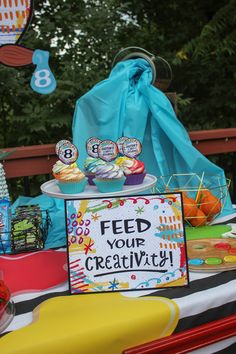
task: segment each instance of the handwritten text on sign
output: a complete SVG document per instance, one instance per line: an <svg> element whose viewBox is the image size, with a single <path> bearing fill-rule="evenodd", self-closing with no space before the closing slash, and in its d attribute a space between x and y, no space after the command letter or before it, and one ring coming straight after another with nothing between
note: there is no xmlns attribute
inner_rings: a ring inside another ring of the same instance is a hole
<svg viewBox="0 0 236 354"><path fill-rule="evenodd" d="M182 209L180 193L172 194L125 197L70 200L66 200L66 215L70 281L70 288L72 293L134 290L152 288L187 285L187 276L184 232L182 218Z"/></svg>

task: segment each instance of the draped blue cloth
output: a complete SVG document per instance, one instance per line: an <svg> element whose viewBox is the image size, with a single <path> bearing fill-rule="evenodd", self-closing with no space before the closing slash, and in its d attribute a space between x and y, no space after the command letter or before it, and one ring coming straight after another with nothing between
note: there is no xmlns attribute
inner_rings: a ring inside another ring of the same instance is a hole
<svg viewBox="0 0 236 354"><path fill-rule="evenodd" d="M150 64L144 59L120 61L113 69L108 78L95 85L90 91L77 100L73 120L73 142L77 147L79 151L78 165L82 168L87 155L86 148L86 141L91 137L96 137L102 140L109 139L115 141L122 136L139 138L143 148L139 159L145 162L146 170L157 177L183 173L192 173L205 174L204 181L207 182L207 175L218 175L220 185L226 185L225 175L223 170L211 162L197 150L193 146L187 132L182 124L178 119L169 100L166 95L152 85L152 70ZM233 213L232 203L228 197L220 216Z"/></svg>

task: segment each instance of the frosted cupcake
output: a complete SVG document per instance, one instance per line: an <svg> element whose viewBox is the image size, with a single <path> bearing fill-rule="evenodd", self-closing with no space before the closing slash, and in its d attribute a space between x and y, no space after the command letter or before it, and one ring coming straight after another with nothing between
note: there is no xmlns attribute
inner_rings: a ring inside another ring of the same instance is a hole
<svg viewBox="0 0 236 354"><path fill-rule="evenodd" d="M112 163L106 163L105 165L101 165L96 168L96 174L94 180L93 180L98 189L101 193L107 193L112 192L121 191L125 181L125 177L123 172L121 168L119 166Z"/></svg>
<svg viewBox="0 0 236 354"><path fill-rule="evenodd" d="M117 159L116 158L115 164L119 166L123 171L126 178L125 185L135 185L142 184L144 179L146 175L145 167L144 163L134 158L129 158L124 156Z"/></svg>
<svg viewBox="0 0 236 354"><path fill-rule="evenodd" d="M101 165L105 165L106 163L106 162L99 158L88 157L85 161L84 164L84 172L87 178L88 178L88 182L90 185L94 185L93 179L95 178L95 175L97 167Z"/></svg>
<svg viewBox="0 0 236 354"><path fill-rule="evenodd" d="M81 172L76 163L74 163L70 165L63 164L61 161L57 161L53 167L52 171L53 175L57 180L57 183L59 188L62 193L67 194L75 194L83 192L87 183L87 178L85 178L85 176L83 172Z"/></svg>

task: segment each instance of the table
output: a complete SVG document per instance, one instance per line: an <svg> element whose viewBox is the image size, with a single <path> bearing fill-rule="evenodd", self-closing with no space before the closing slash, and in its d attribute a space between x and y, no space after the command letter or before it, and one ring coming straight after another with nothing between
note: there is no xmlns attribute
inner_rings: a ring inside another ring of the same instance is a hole
<svg viewBox="0 0 236 354"><path fill-rule="evenodd" d="M216 274L196 273L190 272L190 288L184 288L162 289L155 291L147 291L123 292L121 296L125 299L129 299L139 297L148 300L150 296L157 299L163 297L176 303L180 312L173 333L180 333L185 330L193 328L201 324L205 324L211 321L223 318L231 314L236 313L236 270ZM14 319L2 335L27 325L31 323L33 318L33 311L46 300L51 299L62 299L63 303L72 298L79 302L89 296L94 300L94 296L98 298L103 294L91 295L75 295L64 298L69 294L65 273L59 272L54 269L50 269L49 265L55 262L66 264L66 253L65 249L38 252L43 255L41 262L41 267L45 266L51 277L51 284L49 277L44 285L40 276L38 281L42 289L40 290L33 290L27 289L23 293L15 294L13 297L16 309L16 315ZM124 344L123 350L148 341L156 339L155 337L147 340L143 332L144 341L140 338L136 336L136 340L133 342L129 340L128 333L123 333L124 338L122 340ZM14 344L14 333L18 339L21 332L16 331L1 338L0 343L0 350L2 340ZM137 316L136 321L144 321L148 324L153 322L150 312L147 318ZM91 329L82 330L84 336L91 334ZM22 352L18 347L19 353L28 353L26 344ZM32 261L30 261L33 276L35 270ZM147 333L150 333L150 327L145 326ZM58 311L57 321L60 321L60 311ZM78 325L78 335L81 335L81 329ZM42 343L38 343L41 352L44 352L41 347ZM59 254L61 261L56 261ZM43 252L51 252L49 259L48 254ZM8 353L16 353L13 349ZM100 332L99 324L96 331ZM117 342L113 338L115 347ZM68 315L73 316L73 311ZM95 353L101 353L98 349ZM45 337L47 343L49 339ZM62 350L58 353L64 353ZM118 354L118 351L113 352Z"/></svg>
<svg viewBox="0 0 236 354"><path fill-rule="evenodd" d="M56 250L51 250L17 256L1 256L0 261L3 266L3 260L9 277L10 269L14 272L12 279L17 279L17 284L11 284L16 310L15 318L2 334L0 342L0 348L4 354L26 353L50 353L50 348L56 348L57 353L66 354L63 342L70 353L119 353L123 351L129 353L128 349L154 340L158 337L179 334L215 320L219 320L236 313L236 270L218 273L190 273L190 288L161 289L130 292L124 292L118 296L111 294L100 294L67 296L69 293L68 289L67 274L65 268L67 261L65 248ZM47 314L54 314L51 319L55 318L54 326L57 330L52 334L48 327L51 320L44 321L42 330L32 331ZM29 267L22 267L25 271L17 276L14 271L21 268L10 267L11 258L20 257L18 261L26 263ZM170 313L171 320L162 332L158 332L158 323L163 324L168 312L164 310L165 304L172 306ZM85 311L88 317L92 317L95 310L99 312L97 317L85 325L82 319ZM68 323L72 318L76 318L76 327L68 329ZM116 319L124 304L129 305L125 307L125 316ZM21 280L28 278L35 281L30 287ZM33 325L22 328L32 322L33 315L37 315L38 319ZM87 342L86 350L81 348L82 338L86 338ZM139 301L134 308L135 312L132 310L132 301ZM232 343L236 342L236 338L230 338ZM235 222L235 218L224 222ZM144 304L152 304L152 309ZM31 337L30 341L22 340ZM72 305L65 311L68 304ZM142 311L136 311L143 306ZM51 333L48 338L45 334ZM37 257L37 262L32 260ZM20 332L15 330L21 328ZM119 332L113 330L118 328ZM40 333L44 335L40 337Z"/></svg>

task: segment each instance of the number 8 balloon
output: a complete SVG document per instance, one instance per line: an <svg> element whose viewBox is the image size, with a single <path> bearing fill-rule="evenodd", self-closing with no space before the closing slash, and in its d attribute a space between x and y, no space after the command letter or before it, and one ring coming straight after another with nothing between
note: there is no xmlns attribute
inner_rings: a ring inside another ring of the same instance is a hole
<svg viewBox="0 0 236 354"><path fill-rule="evenodd" d="M1 63L7 66L18 67L29 65L33 63L36 67L31 80L31 86L34 91L43 94L48 94L54 91L56 87L56 81L49 67L48 61L49 57L49 52L40 50L32 50L19 45L19 42L29 26L33 12L33 0L0 0L0 63Z"/></svg>

